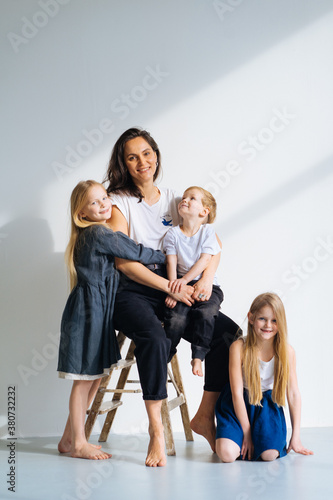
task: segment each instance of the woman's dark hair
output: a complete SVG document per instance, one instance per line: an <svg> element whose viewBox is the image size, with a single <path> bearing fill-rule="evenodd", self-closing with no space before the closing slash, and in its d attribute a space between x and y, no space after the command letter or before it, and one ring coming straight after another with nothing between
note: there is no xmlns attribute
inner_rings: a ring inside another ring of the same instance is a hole
<svg viewBox="0 0 333 500"><path fill-rule="evenodd" d="M119 193L131 195L137 197L141 202L143 197L140 189L134 183L124 160L124 149L127 142L137 137L142 137L150 146L157 155L157 167L153 178L154 182L157 178L161 170L161 155L157 144L148 131L137 128L130 128L123 133L118 139L114 145L105 178L103 182L108 182L107 193Z"/></svg>

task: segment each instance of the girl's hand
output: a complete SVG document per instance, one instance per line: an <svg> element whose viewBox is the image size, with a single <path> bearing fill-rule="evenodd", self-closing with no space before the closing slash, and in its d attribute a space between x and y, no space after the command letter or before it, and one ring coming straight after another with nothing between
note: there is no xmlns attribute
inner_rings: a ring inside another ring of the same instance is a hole
<svg viewBox="0 0 333 500"><path fill-rule="evenodd" d="M167 296L165 300L165 303L168 308L174 308L176 306L177 302L176 300L169 296Z"/></svg>
<svg viewBox="0 0 333 500"><path fill-rule="evenodd" d="M291 437L287 451L288 454L291 450L292 450L297 453L305 455L313 455L313 451L304 448L300 440L295 438Z"/></svg>
<svg viewBox="0 0 333 500"><path fill-rule="evenodd" d="M192 295L194 291L193 287L188 285L183 285L181 291L177 293L173 293L169 291L169 295L170 295L172 299L182 302L189 306L191 306L194 302L194 298L193 300Z"/></svg>
<svg viewBox="0 0 333 500"><path fill-rule="evenodd" d="M251 430L247 431L249 432L244 433L243 441L241 450L242 460L245 460L247 454L248 461L252 459L253 453L254 448L251 435Z"/></svg>
<svg viewBox="0 0 333 500"><path fill-rule="evenodd" d="M211 280L206 279L203 277L195 283L193 287L194 287L194 292L192 296L193 299L197 301L208 301L211 296L212 292L212 284Z"/></svg>
<svg viewBox="0 0 333 500"><path fill-rule="evenodd" d="M170 282L169 281L169 286L172 293L179 293L184 285L187 285L187 281L182 278L178 279L176 279Z"/></svg>

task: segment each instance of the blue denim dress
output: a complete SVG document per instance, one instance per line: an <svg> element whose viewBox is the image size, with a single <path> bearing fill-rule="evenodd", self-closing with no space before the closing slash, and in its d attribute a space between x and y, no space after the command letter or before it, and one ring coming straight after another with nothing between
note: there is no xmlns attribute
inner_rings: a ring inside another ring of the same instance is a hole
<svg viewBox="0 0 333 500"><path fill-rule="evenodd" d="M280 458L286 455L287 451L286 444L286 434L287 436L286 423L283 408L274 403L271 396L273 392L270 390L264 391L260 406L256 406L249 403L247 390L244 388L244 399L251 428L251 435L254 448L253 456L252 460L258 460L261 454L265 451L270 449L274 449L278 450ZM231 389L228 383L222 391L217 401L215 410L216 414L217 424L216 439L221 438L227 438L235 442L241 449L243 441L243 432L239 421L236 416L233 405Z"/></svg>
<svg viewBox="0 0 333 500"><path fill-rule="evenodd" d="M119 274L114 265L114 257L118 257L138 261L144 264L162 264L166 261L164 254L137 244L123 233L115 232L102 225L94 225L82 230L76 245L74 258L78 281L68 298L63 314L61 324L61 333L59 349L58 369L59 377L73 379L92 379L101 377L107 373L111 365L120 359L120 355L113 324L113 314L115 297L119 280Z"/></svg>

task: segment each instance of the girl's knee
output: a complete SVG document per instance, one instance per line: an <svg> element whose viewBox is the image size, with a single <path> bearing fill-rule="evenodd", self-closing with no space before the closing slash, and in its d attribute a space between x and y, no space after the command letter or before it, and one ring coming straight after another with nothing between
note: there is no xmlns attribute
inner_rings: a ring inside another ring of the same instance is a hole
<svg viewBox="0 0 333 500"><path fill-rule="evenodd" d="M277 459L279 455L279 453L277 450L271 449L269 450L265 450L261 455L261 459L264 461L273 461Z"/></svg>
<svg viewBox="0 0 333 500"><path fill-rule="evenodd" d="M236 443L229 439L225 438L221 438L216 440L216 452L221 461L225 463L231 463L233 462L239 457L240 453L240 449L238 445Z"/></svg>

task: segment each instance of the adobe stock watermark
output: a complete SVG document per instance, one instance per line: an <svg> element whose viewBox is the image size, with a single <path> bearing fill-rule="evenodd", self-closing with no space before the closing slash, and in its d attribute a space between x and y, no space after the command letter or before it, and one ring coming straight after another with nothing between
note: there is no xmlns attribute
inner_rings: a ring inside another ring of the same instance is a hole
<svg viewBox="0 0 333 500"><path fill-rule="evenodd" d="M213 2L213 6L218 16L221 21L224 21L226 13L227 14L229 14L235 11L244 1L245 0L227 0L223 1L219 0L214 0Z"/></svg>
<svg viewBox="0 0 333 500"><path fill-rule="evenodd" d="M333 241L331 235L329 235L324 238L318 236L316 239L317 244L313 250L312 255L304 257L304 258L299 264L294 264L282 274L282 282L285 284L290 285L289 290L293 291L298 289L304 281L308 280L311 274L317 271L318 267L324 262L328 260L333 254Z"/></svg>
<svg viewBox="0 0 333 500"><path fill-rule="evenodd" d="M115 458L93 462L92 466L95 470L86 475L85 480L79 478L75 478L75 496L68 493L63 493L61 496L61 500L88 500L94 493L96 496L98 488L102 485L103 481L111 476L117 466L122 464L126 459L125 455L123 454ZM147 433L148 420L144 419L139 426L131 427L129 431L123 436L120 444L125 450L136 451L139 449L142 441L146 441L147 437L143 432Z"/></svg>
<svg viewBox="0 0 333 500"><path fill-rule="evenodd" d="M236 500L244 500L257 499L259 495L266 494L265 498L269 498L269 490L282 473L285 473L285 466L290 467L291 463L289 463L295 459L296 454L290 453L285 457L269 462L265 462L257 469L257 473L249 476L246 483L246 490L236 496Z"/></svg>
<svg viewBox="0 0 333 500"><path fill-rule="evenodd" d="M20 34L13 32L8 32L7 37L15 53L18 53L21 46L29 43L40 31L43 28L48 24L50 19L56 17L60 10L61 6L68 4L71 0L38 0L38 5L42 8L34 13L31 19L25 17L21 17L22 23Z"/></svg>
<svg viewBox="0 0 333 500"><path fill-rule="evenodd" d="M91 155L95 148L101 145L105 137L110 134L115 130L115 119L111 119L107 117L99 121L98 127L90 130L84 129L81 130L82 138L74 147L67 145L65 149L65 157L63 162L54 161L50 164L58 180L62 181L64 176L69 174L76 168L81 165L82 161ZM130 114L131 110L136 109L148 96L153 91L159 86L164 79L171 73L161 70L160 65L156 65L155 69L149 65L145 67L146 72L140 84L135 86L127 93L123 93L111 102L110 108L117 119L124 120Z"/></svg>
<svg viewBox="0 0 333 500"><path fill-rule="evenodd" d="M267 125L261 128L257 133L250 135L239 143L237 147L237 154L245 158L247 162L251 162L274 141L275 137L285 131L290 124L297 116L290 112L284 107L281 109L273 108L271 117ZM227 162L224 168L216 172L210 170L209 175L213 180L205 184L204 188L211 192L215 198L218 196L221 190L225 189L229 185L233 178L241 174L243 171L242 161L237 159L232 159Z"/></svg>
<svg viewBox="0 0 333 500"><path fill-rule="evenodd" d="M18 372L25 386L29 386L29 380L31 376L38 376L41 372L45 370L51 360L55 359L58 355L58 351L60 338L60 333L56 334L48 333L47 335L51 341L43 346L41 352L34 348L31 350L32 354L30 365L28 366L20 364L17 367Z"/></svg>

